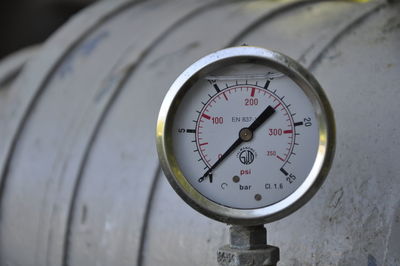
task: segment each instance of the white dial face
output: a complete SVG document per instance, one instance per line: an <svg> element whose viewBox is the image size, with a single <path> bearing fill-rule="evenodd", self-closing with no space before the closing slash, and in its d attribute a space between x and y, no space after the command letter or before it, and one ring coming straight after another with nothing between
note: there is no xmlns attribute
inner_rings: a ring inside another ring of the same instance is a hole
<svg viewBox="0 0 400 266"><path fill-rule="evenodd" d="M304 90L287 76L263 65L242 63L220 68L199 79L183 97L176 111L172 128L172 146L175 157L181 171L190 184L201 194L210 200L224 206L240 209L251 209L269 206L286 198L300 186L310 173L316 159L319 143L319 129L314 108Z"/></svg>

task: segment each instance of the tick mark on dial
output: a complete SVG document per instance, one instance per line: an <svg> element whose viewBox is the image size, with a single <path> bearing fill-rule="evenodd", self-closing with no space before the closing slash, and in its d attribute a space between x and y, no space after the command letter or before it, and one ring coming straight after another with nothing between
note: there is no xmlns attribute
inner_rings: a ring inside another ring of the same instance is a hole
<svg viewBox="0 0 400 266"><path fill-rule="evenodd" d="M227 102L228 100L228 99L224 91L223 94L223 95L226 100Z"/></svg>
<svg viewBox="0 0 400 266"><path fill-rule="evenodd" d="M213 84L214 89L218 92L216 93L219 93L221 91L218 86L217 84Z"/></svg>
<svg viewBox="0 0 400 266"><path fill-rule="evenodd" d="M266 89L267 90L270 84L270 80L267 80L265 86L264 84L264 89Z"/></svg>
<svg viewBox="0 0 400 266"><path fill-rule="evenodd" d="M295 128L297 126L302 126L303 124L303 122L298 122L294 123Z"/></svg>
<svg viewBox="0 0 400 266"><path fill-rule="evenodd" d="M280 167L280 171L286 176L288 175L288 173L285 169L281 168Z"/></svg>

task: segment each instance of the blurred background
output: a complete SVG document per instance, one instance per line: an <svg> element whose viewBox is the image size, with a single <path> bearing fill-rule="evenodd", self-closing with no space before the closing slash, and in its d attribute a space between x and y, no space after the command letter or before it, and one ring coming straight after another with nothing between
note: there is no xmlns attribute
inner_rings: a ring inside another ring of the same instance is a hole
<svg viewBox="0 0 400 266"><path fill-rule="evenodd" d="M58 28L70 18L74 14L96 0L16 0L10 1L0 1L0 32L1 36L0 49L0 60L9 54L25 47L41 43Z"/></svg>

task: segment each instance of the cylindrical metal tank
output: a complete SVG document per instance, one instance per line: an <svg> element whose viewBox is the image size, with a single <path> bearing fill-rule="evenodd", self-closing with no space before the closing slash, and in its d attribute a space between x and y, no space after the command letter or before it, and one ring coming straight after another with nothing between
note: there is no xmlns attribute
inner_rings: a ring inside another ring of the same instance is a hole
<svg viewBox="0 0 400 266"><path fill-rule="evenodd" d="M1 189L0 200L0 266L181 265L216 265L216 249L227 242L227 227L202 216L184 204L167 183L161 172L155 149L155 124L160 104L171 83L191 63L212 51L229 46L245 44L260 46L280 51L298 60L312 71L325 89L335 111L337 127L337 151L332 169L323 187L309 203L292 215L268 226L268 242L281 248L281 265L400 265L400 164L396 161L400 156L400 128L397 116L400 99L400 2L372 1L364 3L345 1L177 1L148 0L144 1L107 1L99 3L77 15L48 40L10 88L24 90L17 99L9 99L1 109L13 115L0 122L1 147L0 152Z"/></svg>
<svg viewBox="0 0 400 266"><path fill-rule="evenodd" d="M6 136L12 137L15 131L11 125L16 122L14 119L15 110L20 107L20 98L25 96L24 88L17 86L13 86L27 62L31 59L39 48L39 46L33 46L21 50L8 56L0 61L0 134L1 138L0 145L0 153L2 157L10 148L11 142L5 141L7 137Z"/></svg>

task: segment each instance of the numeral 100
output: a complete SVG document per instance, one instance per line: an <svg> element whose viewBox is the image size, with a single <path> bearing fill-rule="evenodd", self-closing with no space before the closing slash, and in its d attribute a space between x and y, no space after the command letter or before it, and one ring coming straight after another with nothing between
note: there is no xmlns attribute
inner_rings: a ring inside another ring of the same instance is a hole
<svg viewBox="0 0 400 266"><path fill-rule="evenodd" d="M223 124L223 117L212 117L212 120L213 124Z"/></svg>

